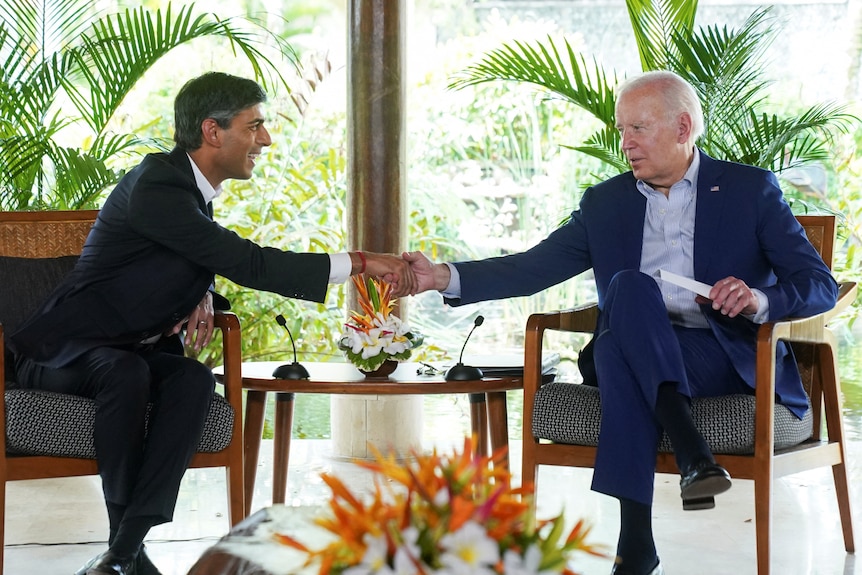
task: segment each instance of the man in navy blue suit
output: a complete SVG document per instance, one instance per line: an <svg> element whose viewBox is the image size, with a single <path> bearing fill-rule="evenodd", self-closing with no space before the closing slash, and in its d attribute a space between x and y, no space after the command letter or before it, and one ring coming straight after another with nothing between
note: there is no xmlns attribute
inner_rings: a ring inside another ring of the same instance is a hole
<svg viewBox="0 0 862 575"><path fill-rule="evenodd" d="M521 253L477 261L434 264L418 251L404 254L416 273L419 291L436 289L453 305L532 294L592 268L597 286L600 315L591 349L603 410L592 488L620 500L621 524L614 575L662 575L650 522L656 454L662 430L668 433L681 474L680 486L684 509L702 509L714 506L714 497L730 488L730 476L716 461L691 419L689 398L753 392L756 326L766 321L818 313L830 309L837 299L837 284L784 201L776 176L763 169L712 159L694 145L704 128L703 112L694 88L674 73L655 70L625 81L617 91L616 123L631 170L588 189L570 220L533 248ZM808 404L791 351L779 343L776 382L778 400L801 418ZM711 285L707 299L659 278L661 269ZM588 354L582 353L582 372L590 374Z"/></svg>

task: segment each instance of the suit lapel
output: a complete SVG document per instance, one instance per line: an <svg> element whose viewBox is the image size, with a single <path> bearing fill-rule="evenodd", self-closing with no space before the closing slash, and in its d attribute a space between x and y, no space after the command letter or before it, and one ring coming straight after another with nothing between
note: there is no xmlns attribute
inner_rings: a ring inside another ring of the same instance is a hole
<svg viewBox="0 0 862 575"><path fill-rule="evenodd" d="M694 239L694 275L696 280L705 278L715 249L719 246L719 232L727 195L721 188L722 178L722 168L720 164L702 152L698 150L701 155L696 192L697 196Z"/></svg>
<svg viewBox="0 0 862 575"><path fill-rule="evenodd" d="M624 266L620 269L640 269L643 241L643 234L646 209L646 198L637 190L636 181L632 176L631 182L625 189L625 197L618 203L621 211L621 227L619 231L622 235L624 250Z"/></svg>

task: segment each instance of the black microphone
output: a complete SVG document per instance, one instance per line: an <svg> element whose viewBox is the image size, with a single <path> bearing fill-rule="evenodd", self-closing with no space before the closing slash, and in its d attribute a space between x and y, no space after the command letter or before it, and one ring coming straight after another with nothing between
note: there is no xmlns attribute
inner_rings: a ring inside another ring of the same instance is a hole
<svg viewBox="0 0 862 575"><path fill-rule="evenodd" d="M480 326L484 323L484 318L481 314L474 319L474 324L463 344L458 363L450 368L445 375L445 381L459 381L478 380L483 378L483 372L478 367L468 366L463 364L463 358L464 350L468 341L476 327Z"/></svg>
<svg viewBox="0 0 862 575"><path fill-rule="evenodd" d="M286 324L285 318L280 313L276 317L277 323L283 327L287 331L292 345L294 361L290 364L284 364L277 367L273 372L273 377L280 379L298 380L299 379L309 379L309 373L304 366L297 362L297 355L294 340L290 331Z"/></svg>

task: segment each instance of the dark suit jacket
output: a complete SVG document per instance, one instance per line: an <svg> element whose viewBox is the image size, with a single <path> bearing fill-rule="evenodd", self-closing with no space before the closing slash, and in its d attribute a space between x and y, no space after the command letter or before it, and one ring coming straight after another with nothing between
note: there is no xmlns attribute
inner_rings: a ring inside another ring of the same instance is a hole
<svg viewBox="0 0 862 575"><path fill-rule="evenodd" d="M710 284L732 274L768 296L770 320L810 315L831 309L837 299L837 285L829 270L805 237L802 229L784 200L775 175L755 167L714 160L702 152L698 179L694 247L694 279ZM478 261L457 263L462 289L461 300L448 300L453 305L532 294L593 268L600 310L612 276L622 270L640 268L646 200L636 187L636 180L630 171L588 189L568 223L551 233L545 240L526 252ZM754 387L756 325L742 317L730 319L703 306L710 326L744 380ZM806 399L789 346L779 344L776 381L779 400L800 416L806 411Z"/></svg>
<svg viewBox="0 0 862 575"><path fill-rule="evenodd" d="M121 180L105 202L90 233L76 267L34 315L7 340L10 350L52 367L62 367L88 350L99 346L133 344L173 327L193 310L219 275L251 288L275 292L288 297L324 302L329 276L329 258L327 254L293 253L257 245L212 221L212 205L205 204L195 181L188 155L177 148L169 154L150 154Z"/></svg>

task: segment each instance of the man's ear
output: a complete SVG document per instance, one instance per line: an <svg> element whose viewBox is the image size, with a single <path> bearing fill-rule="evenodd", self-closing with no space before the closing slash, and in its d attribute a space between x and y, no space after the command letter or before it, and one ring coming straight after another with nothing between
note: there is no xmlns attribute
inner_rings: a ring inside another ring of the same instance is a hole
<svg viewBox="0 0 862 575"><path fill-rule="evenodd" d="M208 118L201 123L202 136L203 142L215 147L221 147L221 142L220 133L221 129L217 122L214 119Z"/></svg>
<svg viewBox="0 0 862 575"><path fill-rule="evenodd" d="M678 118L678 139L679 143L687 143L691 135L693 122L689 113L683 111Z"/></svg>

